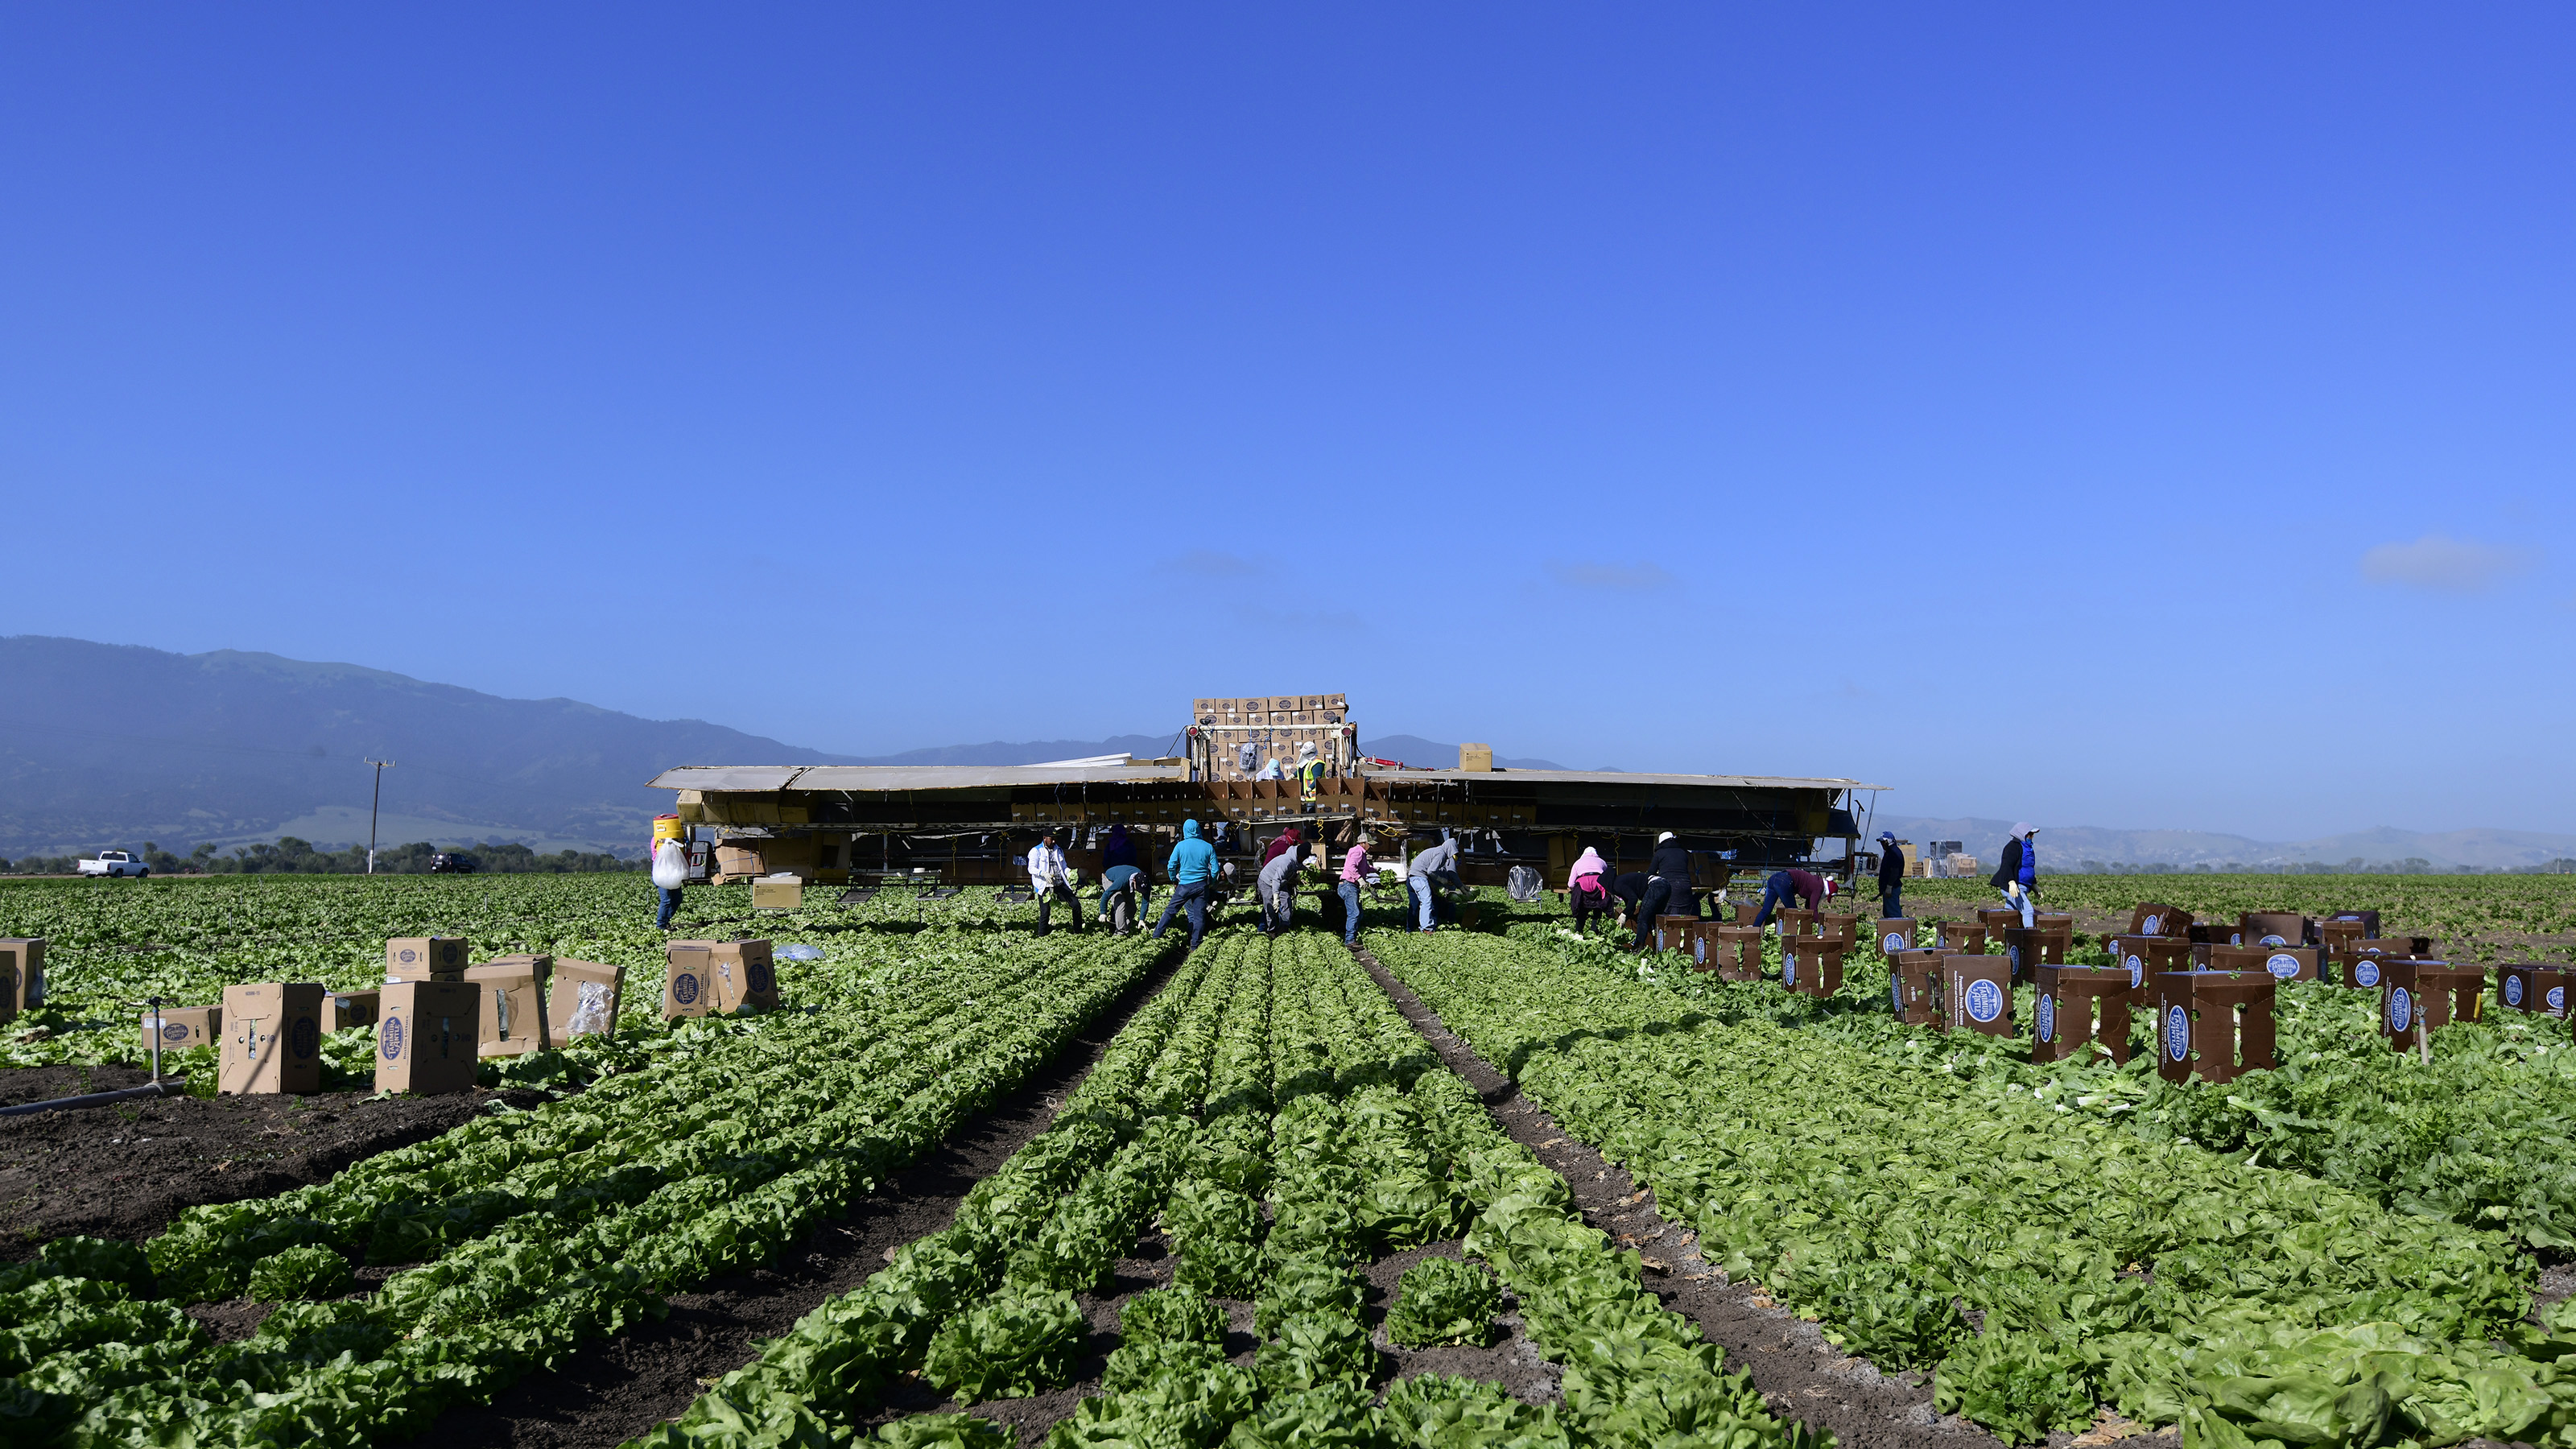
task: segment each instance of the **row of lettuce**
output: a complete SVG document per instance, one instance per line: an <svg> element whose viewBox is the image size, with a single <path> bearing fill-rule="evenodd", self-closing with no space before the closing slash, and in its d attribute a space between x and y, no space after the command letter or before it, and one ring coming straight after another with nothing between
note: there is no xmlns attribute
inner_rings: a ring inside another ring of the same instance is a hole
<svg viewBox="0 0 2576 1449"><path fill-rule="evenodd" d="M1638 1260L1571 1213L1566 1182L1501 1133L1467 1085L1446 1070L1341 947L1313 934L1271 940L1242 932L1218 935L1120 1035L1050 1128L972 1191L952 1227L910 1245L858 1290L825 1303L641 1447L845 1444L878 1414L889 1385L913 1372L962 1404L1059 1388L1087 1372L1100 1343L1073 1294L1106 1290L1113 1265L1157 1221L1173 1242L1172 1282L1126 1298L1094 1392L1052 1430L1053 1449L1349 1444L1786 1445L1811 1442L1806 1428L1773 1419L1744 1374L1724 1371L1715 1347L1642 1288ZM1400 1380L1377 1402L1384 1367L1363 1322L1361 1264L1463 1232L1470 1260L1430 1257L1406 1272L1385 1326L1397 1343L1485 1342L1507 1287L1535 1344L1563 1366L1562 1405L1531 1406L1487 1382L1432 1373ZM875 1431L890 1444L1009 1442L984 1420L941 1414L894 1420ZM1219 1301L1252 1300L1250 1365Z"/></svg>
<svg viewBox="0 0 2576 1449"><path fill-rule="evenodd" d="M2059 1063L2034 1063L2028 1033L2002 1038L1901 1024L1890 1010L1886 962L1874 949L1853 953L1843 991L1823 998L1783 992L1774 982L1725 983L1664 956L1637 964L1603 944L1522 926L1514 937L1546 953L1652 982L1726 1021L1756 1020L1805 1031L1894 1061L1975 1080L2001 1093L2027 1093L2075 1112L2111 1119L2144 1140L2186 1143L2315 1176L2404 1213L2434 1216L2502 1234L2524 1248L2555 1253L2576 1250L2576 1158L2565 1150L2567 1121L2576 1120L2576 1042L2566 1020L2488 1005L2481 1019L2445 1026L2430 1041L2430 1060L2392 1050L2377 1029L2378 993L2316 982L2280 984L2273 1003L2280 1065L2217 1085L2168 1085L2157 1075L2152 1011L2134 1012L2132 1060L2117 1065L2095 1052ZM2016 990L2014 1020L2034 1020L2031 987Z"/></svg>
<svg viewBox="0 0 2576 1449"><path fill-rule="evenodd" d="M72 1238L47 1245L33 1262L0 1270L0 1412L12 1443L102 1445L359 1443L411 1436L452 1403L480 1400L583 1343L666 1312L666 1296L766 1259L816 1223L841 1212L1032 1073L1150 972L1168 948L1139 938L1032 939L1016 932L847 937L822 963L781 965L791 1009L761 1018L693 1020L655 1038L652 1070L621 1074L531 1112L492 1115L429 1142L369 1158L326 1183L258 1201L195 1208L142 1247ZM246 1291L329 1291L352 1260L402 1267L366 1296L281 1305L249 1340L218 1344L184 1307Z"/></svg>
<svg viewBox="0 0 2576 1449"><path fill-rule="evenodd" d="M2559 1374L2576 1341L2528 1324L2532 1265L2504 1236L2386 1207L2373 1195L2149 1132L2014 1079L1900 1051L1859 1025L1848 1040L1805 1014L1773 1019L1759 985L1733 988L1744 1008L1720 1011L1571 942L1373 933L1380 960L1566 1126L1633 1170L1731 1276L1754 1279L1881 1368L1934 1367L1939 1404L2016 1439L2087 1426L2105 1406L2137 1422L2181 1426L2190 1446L2445 1444L2475 1436L2576 1444L2576 1379Z"/></svg>

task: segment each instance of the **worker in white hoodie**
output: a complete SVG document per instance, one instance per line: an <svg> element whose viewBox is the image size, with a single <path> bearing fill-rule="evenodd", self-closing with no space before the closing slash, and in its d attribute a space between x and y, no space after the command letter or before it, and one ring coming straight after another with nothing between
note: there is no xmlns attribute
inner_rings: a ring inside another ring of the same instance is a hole
<svg viewBox="0 0 2576 1449"><path fill-rule="evenodd" d="M1074 891L1069 864L1064 854L1056 845L1052 832L1042 834L1040 842L1028 852L1027 861L1031 885L1039 906L1038 935L1042 937L1049 933L1051 906L1059 897L1075 908L1070 914L1071 929L1079 933L1083 925L1079 900Z"/></svg>

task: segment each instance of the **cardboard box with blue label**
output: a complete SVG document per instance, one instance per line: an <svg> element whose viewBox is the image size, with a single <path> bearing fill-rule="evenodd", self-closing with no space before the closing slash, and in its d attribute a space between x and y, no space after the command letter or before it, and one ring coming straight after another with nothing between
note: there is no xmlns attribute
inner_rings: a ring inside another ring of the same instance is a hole
<svg viewBox="0 0 2576 1449"><path fill-rule="evenodd" d="M672 974L666 993L665 1016L706 1014L709 1010L725 1013L759 1013L779 1008L771 944L768 940L712 941L671 942L668 951ZM698 993L695 1008L679 999L681 962L686 957L707 974L690 988Z"/></svg>
<svg viewBox="0 0 2576 1449"><path fill-rule="evenodd" d="M481 982L417 981L388 985L382 992L374 1081L377 1091L399 1091L425 1095L472 1089L477 1077Z"/></svg>
<svg viewBox="0 0 2576 1449"><path fill-rule="evenodd" d="M221 1040L222 1007L218 1006L166 1007L156 1013L148 1010L140 1014L141 1044L148 1054L157 1034L162 1051L171 1052L191 1047L215 1045Z"/></svg>
<svg viewBox="0 0 2576 1449"><path fill-rule="evenodd" d="M323 1029L326 1034L375 1024L378 1018L381 993L373 988L362 991L333 992L327 995L323 1003Z"/></svg>
<svg viewBox="0 0 2576 1449"><path fill-rule="evenodd" d="M461 980L469 964L467 942L461 938L441 937L389 939L386 946L386 982L426 980Z"/></svg>
<svg viewBox="0 0 2576 1449"><path fill-rule="evenodd" d="M320 982L239 984L225 989L222 1007L219 1091L225 1094L303 1094L319 1091L322 1000L326 992Z"/></svg>

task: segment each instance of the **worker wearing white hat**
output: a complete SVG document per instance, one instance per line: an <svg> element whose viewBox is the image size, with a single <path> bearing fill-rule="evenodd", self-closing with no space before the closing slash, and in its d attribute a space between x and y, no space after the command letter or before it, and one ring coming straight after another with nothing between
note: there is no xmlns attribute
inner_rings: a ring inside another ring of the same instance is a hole
<svg viewBox="0 0 2576 1449"><path fill-rule="evenodd" d="M2025 929L2035 926L2035 827L2023 821L2012 826L2012 836L2006 843L1998 869L1990 879L1990 884L2002 891L2006 905L2018 909Z"/></svg>

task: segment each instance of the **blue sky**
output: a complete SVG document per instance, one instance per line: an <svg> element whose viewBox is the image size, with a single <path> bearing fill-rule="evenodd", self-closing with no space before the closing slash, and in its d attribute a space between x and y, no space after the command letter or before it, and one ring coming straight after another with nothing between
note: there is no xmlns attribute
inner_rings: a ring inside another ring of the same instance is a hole
<svg viewBox="0 0 2576 1449"><path fill-rule="evenodd" d="M2561 7L1402 7L440 7L48 5L0 13L0 474L12 542L0 630L354 661L481 689L711 719L818 748L868 753L987 738L1073 738L1175 726L1193 695L1347 690L1365 730L1472 739L1577 765L1850 775L1899 787L1884 809L2299 836L2375 825L2576 830L2564 653L2571 629L2573 13Z"/></svg>

